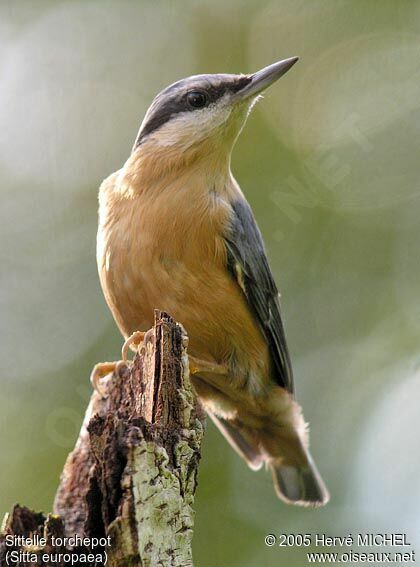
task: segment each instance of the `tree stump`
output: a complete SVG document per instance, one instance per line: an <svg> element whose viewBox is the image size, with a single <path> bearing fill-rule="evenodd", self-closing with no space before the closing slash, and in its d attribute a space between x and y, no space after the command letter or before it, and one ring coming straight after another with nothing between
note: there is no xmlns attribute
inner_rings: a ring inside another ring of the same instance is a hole
<svg viewBox="0 0 420 567"><path fill-rule="evenodd" d="M132 566L192 566L193 506L203 432L203 414L196 401L189 379L189 367L186 349L188 340L184 329L165 313L156 311L154 328L147 332L141 351L136 355L130 369L126 366L104 379L105 398L93 392L75 448L67 458L55 500L54 515L46 517L16 505L5 518L0 539L0 566L6 565L6 553L21 561L10 564L23 566L35 564L24 553L35 552L39 565L107 565L111 567ZM89 553L93 554L88 563L84 560ZM54 553L62 553L61 557L50 558ZM28 537L24 542L19 536Z"/></svg>

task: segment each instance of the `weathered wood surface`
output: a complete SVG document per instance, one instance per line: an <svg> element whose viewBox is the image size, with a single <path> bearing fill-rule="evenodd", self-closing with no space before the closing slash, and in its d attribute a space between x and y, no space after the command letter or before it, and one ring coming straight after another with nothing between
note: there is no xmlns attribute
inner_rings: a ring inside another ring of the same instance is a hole
<svg viewBox="0 0 420 567"><path fill-rule="evenodd" d="M130 565L167 567L192 565L191 545L194 515L193 506L203 430L202 415L196 403L189 379L186 335L182 327L163 312L155 312L155 326L147 333L141 352L136 355L132 367L120 369L119 376L111 375L104 381L105 399L95 391L92 396L76 446L66 461L54 505L54 515L47 518L17 506L5 520L0 550L0 565L4 564L5 552L10 550L4 539L7 534L27 535L32 534L48 535L52 532L70 537L76 535L97 538L110 537L111 545L103 548L107 554L107 565L111 567ZM86 553L87 549L81 547L77 552Z"/></svg>

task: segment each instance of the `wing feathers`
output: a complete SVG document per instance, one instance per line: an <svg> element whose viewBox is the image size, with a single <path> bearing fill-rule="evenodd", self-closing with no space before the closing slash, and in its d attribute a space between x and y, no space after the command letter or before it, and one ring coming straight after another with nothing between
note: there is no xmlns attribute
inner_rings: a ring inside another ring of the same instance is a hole
<svg viewBox="0 0 420 567"><path fill-rule="evenodd" d="M270 350L278 384L293 394L293 378L290 360L280 311L279 296L277 288L269 266L262 237L250 207L244 198L231 203L233 215L229 232L226 236L226 243L228 251L228 268L243 291L251 310L254 314L264 334Z"/></svg>

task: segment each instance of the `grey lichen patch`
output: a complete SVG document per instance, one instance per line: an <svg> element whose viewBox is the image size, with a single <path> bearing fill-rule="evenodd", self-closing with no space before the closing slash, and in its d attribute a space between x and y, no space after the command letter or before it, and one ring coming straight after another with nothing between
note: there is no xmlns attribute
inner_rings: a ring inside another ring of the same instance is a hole
<svg viewBox="0 0 420 567"><path fill-rule="evenodd" d="M137 465L137 469L132 475L132 487L135 506L139 555L143 566L192 566L191 544L193 533L194 515L193 506L196 483L196 474L190 474L198 465L195 452L186 441L180 441L174 448L176 467L172 466L166 449L149 442L143 441L134 449L130 460Z"/></svg>

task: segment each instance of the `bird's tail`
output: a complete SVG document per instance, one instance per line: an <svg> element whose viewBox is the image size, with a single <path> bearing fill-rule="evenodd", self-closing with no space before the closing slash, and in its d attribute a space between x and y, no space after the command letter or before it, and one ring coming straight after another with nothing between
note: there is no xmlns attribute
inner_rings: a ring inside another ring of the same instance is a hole
<svg viewBox="0 0 420 567"><path fill-rule="evenodd" d="M268 465L272 473L274 486L277 496L287 503L305 506L312 506L316 507L325 505L329 500L329 494L312 458L309 452L306 450L307 463L300 465L287 465L283 464L281 459L268 460Z"/></svg>
<svg viewBox="0 0 420 567"><path fill-rule="evenodd" d="M277 496L285 502L291 504L316 507L325 505L329 500L329 493L303 440L296 436L280 439L271 431L266 431L265 434L259 433L252 429L214 415L211 411L207 412L231 445L253 470L257 470L265 463L272 473L274 486Z"/></svg>

